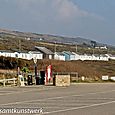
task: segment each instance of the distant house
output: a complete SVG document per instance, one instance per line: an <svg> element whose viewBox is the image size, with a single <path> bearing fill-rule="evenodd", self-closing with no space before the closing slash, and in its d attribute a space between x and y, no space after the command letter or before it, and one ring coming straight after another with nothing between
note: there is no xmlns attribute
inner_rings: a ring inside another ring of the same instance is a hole
<svg viewBox="0 0 115 115"><path fill-rule="evenodd" d="M92 56L92 60L100 60L100 55L98 54L93 54Z"/></svg>
<svg viewBox="0 0 115 115"><path fill-rule="evenodd" d="M80 56L80 60L84 61L85 60L93 60L93 59L92 55L88 54L81 54Z"/></svg>
<svg viewBox="0 0 115 115"><path fill-rule="evenodd" d="M92 54L94 55L88 54L77 54L74 52L66 51L60 52L56 52L54 53L48 49L44 47L39 47L35 46L35 49L38 51L33 51L25 52L27 51L23 52L25 51L21 52L14 52L7 50L9 51L4 50L0 50L0 56L8 57L19 58L29 60L34 59L36 56L36 59L52 59L68 61L71 60L82 60L82 61L86 60L90 60L105 61L109 61L109 59L111 59L115 60L115 55L109 54Z"/></svg>
<svg viewBox="0 0 115 115"><path fill-rule="evenodd" d="M106 54L107 57L112 60L115 60L115 55L110 54Z"/></svg>
<svg viewBox="0 0 115 115"><path fill-rule="evenodd" d="M43 59L43 54L37 51L31 51L27 52L30 54L32 60L33 59L36 57L36 59Z"/></svg>
<svg viewBox="0 0 115 115"><path fill-rule="evenodd" d="M69 60L67 61L71 60L75 60L75 54L69 51L64 51L62 52L65 56L65 60Z"/></svg>
<svg viewBox="0 0 115 115"><path fill-rule="evenodd" d="M30 54L27 52L23 52L25 51L21 52L16 52L16 54L18 57L17 58L25 59L30 60L32 59Z"/></svg>
<svg viewBox="0 0 115 115"><path fill-rule="evenodd" d="M54 57L54 53L50 50L45 47L41 47L35 46L35 49L40 52L43 53L43 59L53 59Z"/></svg>
<svg viewBox="0 0 115 115"><path fill-rule="evenodd" d="M61 52L55 52L54 57L54 59L59 60L64 60L65 62L65 55Z"/></svg>
<svg viewBox="0 0 115 115"><path fill-rule="evenodd" d="M108 49L107 46L98 46L94 48L99 49L106 49L107 50Z"/></svg>
<svg viewBox="0 0 115 115"><path fill-rule="evenodd" d="M91 60L104 61L108 61L110 59L104 54L99 54L101 55L97 54L92 54L94 55L88 54L79 54L81 55L76 54L78 55L77 58L78 59L83 61L86 60Z"/></svg>
<svg viewBox="0 0 115 115"><path fill-rule="evenodd" d="M85 54L80 56L81 58L81 60L93 60L93 58L91 54Z"/></svg>
<svg viewBox="0 0 115 115"><path fill-rule="evenodd" d="M8 57L17 58L29 60L34 59L32 58L36 57L36 59L43 59L43 54L39 52L34 51L24 52L16 52L8 51L4 51L0 50L0 56Z"/></svg>
<svg viewBox="0 0 115 115"><path fill-rule="evenodd" d="M93 54L95 55L91 55L93 56L93 60L104 61L108 61L110 59L104 54L99 54L101 55L97 54Z"/></svg>
<svg viewBox="0 0 115 115"><path fill-rule="evenodd" d="M9 57L15 57L15 55L12 51L6 50L0 50L0 56Z"/></svg>
<svg viewBox="0 0 115 115"><path fill-rule="evenodd" d="M72 52L75 56L75 60L80 60L80 55L74 52Z"/></svg>
<svg viewBox="0 0 115 115"><path fill-rule="evenodd" d="M107 57L105 54L101 54L100 56L100 60L105 61L109 61L108 55Z"/></svg>
<svg viewBox="0 0 115 115"><path fill-rule="evenodd" d="M15 53L15 58L19 58L29 60L33 59L35 56L37 60L38 59L43 59L43 54L39 52L34 51L30 51L28 52L15 52L14 55Z"/></svg>

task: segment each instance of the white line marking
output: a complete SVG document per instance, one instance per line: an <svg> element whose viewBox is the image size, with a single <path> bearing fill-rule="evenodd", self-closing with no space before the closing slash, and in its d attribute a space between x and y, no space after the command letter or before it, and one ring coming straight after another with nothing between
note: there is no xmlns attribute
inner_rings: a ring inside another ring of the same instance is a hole
<svg viewBox="0 0 115 115"><path fill-rule="evenodd" d="M55 89L50 87L49 88L43 89L35 89L27 91L28 90L24 91L26 90L22 91L14 91L7 93L0 94L0 96L5 95L9 95L13 94L24 93L28 92L37 91L39 90L40 91L52 89ZM110 90L112 91L107 91L99 92L87 93L86 95L92 94L103 93L114 92L115 90ZM74 96L83 96L81 95L71 95ZM13 89L11 86L10 89ZM9 88L4 88L7 89ZM64 86L63 88L65 88ZM64 97L66 97L65 95Z"/></svg>
<svg viewBox="0 0 115 115"><path fill-rule="evenodd" d="M5 105L18 104L31 102L42 101L46 101L44 100L48 101L46 100L59 99L68 97L81 96L92 95L105 93L114 92L115 90L110 90L112 91L99 92L97 92L93 93L95 92L91 93L84 94L78 95L70 95L62 96L54 97L50 97L46 98L48 97L41 99L32 100L26 101L20 101L9 103L4 104L0 104L0 106ZM23 91L26 92L30 92L28 91ZM18 93L20 93L19 91ZM32 89L32 91L33 91L33 90Z"/></svg>
<svg viewBox="0 0 115 115"><path fill-rule="evenodd" d="M15 92L13 91L9 91L11 90L6 91L8 90L4 91L6 90L1 90L0 93L3 92Z"/></svg>
<svg viewBox="0 0 115 115"><path fill-rule="evenodd" d="M5 95L16 94L20 93L24 93L33 91L37 91L35 90L31 90L27 91L15 91L8 93L0 94L0 96Z"/></svg>
<svg viewBox="0 0 115 115"><path fill-rule="evenodd" d="M0 94L0 96L5 95L16 94L21 93L25 93L35 91L42 91L52 89L54 88L48 88L46 89L35 89L29 90L17 91L13 91L9 93ZM8 90L7 92L9 92Z"/></svg>
<svg viewBox="0 0 115 115"><path fill-rule="evenodd" d="M115 103L115 101L110 101L112 102L108 102L96 104L89 105L78 107L71 108L67 109L57 110L58 111L45 112L42 114L47 114L56 113L70 111L75 110L88 108L93 107L104 105L111 104L111 103Z"/></svg>

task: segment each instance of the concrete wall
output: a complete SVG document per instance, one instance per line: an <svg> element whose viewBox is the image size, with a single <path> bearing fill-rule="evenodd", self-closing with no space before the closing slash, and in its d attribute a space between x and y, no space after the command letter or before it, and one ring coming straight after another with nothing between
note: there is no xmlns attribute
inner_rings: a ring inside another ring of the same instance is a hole
<svg viewBox="0 0 115 115"><path fill-rule="evenodd" d="M55 75L55 86L70 86L70 75Z"/></svg>

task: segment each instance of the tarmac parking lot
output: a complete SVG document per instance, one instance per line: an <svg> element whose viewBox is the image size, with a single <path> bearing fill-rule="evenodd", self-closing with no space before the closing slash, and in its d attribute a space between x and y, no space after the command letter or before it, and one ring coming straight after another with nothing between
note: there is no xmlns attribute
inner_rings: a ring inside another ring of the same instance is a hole
<svg viewBox="0 0 115 115"><path fill-rule="evenodd" d="M16 108L18 109L23 108L27 109L28 108L33 109L37 108L40 110L40 114L49 115L95 115L115 115L115 83L78 83L74 84L70 84L72 85L68 87L45 86L36 86L16 87L6 87L0 88L0 109L6 109L10 108L11 109ZM30 113L33 114L38 115L38 113ZM28 114L26 112L26 114L24 113L26 115ZM16 115L16 113L13 114ZM23 113L19 114L22 115L22 114ZM3 114L5 113L0 113ZM6 115L9 113L5 114Z"/></svg>

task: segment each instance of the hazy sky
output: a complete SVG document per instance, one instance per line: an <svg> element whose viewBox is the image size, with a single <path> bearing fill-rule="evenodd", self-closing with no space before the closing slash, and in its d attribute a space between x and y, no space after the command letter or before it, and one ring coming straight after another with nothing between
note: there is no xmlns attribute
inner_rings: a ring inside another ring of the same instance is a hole
<svg viewBox="0 0 115 115"><path fill-rule="evenodd" d="M76 37L79 36L89 39L95 40L99 42L104 43L115 45L115 0L0 0L0 28L30 32L34 32L47 34L60 35Z"/></svg>

